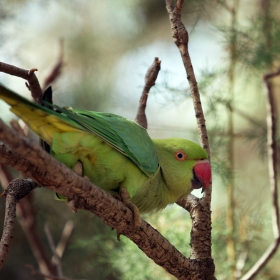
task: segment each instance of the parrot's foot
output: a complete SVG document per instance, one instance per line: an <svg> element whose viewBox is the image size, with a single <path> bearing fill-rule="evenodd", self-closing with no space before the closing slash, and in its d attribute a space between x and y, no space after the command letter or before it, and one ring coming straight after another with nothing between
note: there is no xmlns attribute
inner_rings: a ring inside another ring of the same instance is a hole
<svg viewBox="0 0 280 280"><path fill-rule="evenodd" d="M121 234L117 232L117 239L120 243L120 236Z"/></svg>
<svg viewBox="0 0 280 280"><path fill-rule="evenodd" d="M73 169L74 172L78 175L82 177L83 174L83 166L81 162L79 161L77 161L74 166ZM77 204L77 199L73 199L71 200L67 200L67 204L72 211L73 213L77 213L77 209L78 210L76 206ZM87 180L89 180L90 179L86 176L83 177L83 178Z"/></svg>
<svg viewBox="0 0 280 280"><path fill-rule="evenodd" d="M126 205L132 212L134 221L134 225L138 228L140 228L141 222L140 213L138 209L134 204L130 202L130 196L126 188L122 187L124 188L121 188L120 195L121 200L125 206Z"/></svg>
<svg viewBox="0 0 280 280"><path fill-rule="evenodd" d="M74 199L70 200L66 200L68 201L66 202L68 206L72 211L75 215L76 214L78 209L77 210L76 204L76 200Z"/></svg>
<svg viewBox="0 0 280 280"><path fill-rule="evenodd" d="M81 161L77 161L74 166L73 169L73 170L77 175L82 176L83 174L83 166Z"/></svg>
<svg viewBox="0 0 280 280"><path fill-rule="evenodd" d="M90 181L89 177L88 176L84 176L83 178L89 181Z"/></svg>
<svg viewBox="0 0 280 280"><path fill-rule="evenodd" d="M121 233L120 233L116 230L117 238L118 241L120 241L120 239ZM114 229L115 231L115 228L111 227L112 232ZM116 199L120 200L118 198L120 197L116 198Z"/></svg>

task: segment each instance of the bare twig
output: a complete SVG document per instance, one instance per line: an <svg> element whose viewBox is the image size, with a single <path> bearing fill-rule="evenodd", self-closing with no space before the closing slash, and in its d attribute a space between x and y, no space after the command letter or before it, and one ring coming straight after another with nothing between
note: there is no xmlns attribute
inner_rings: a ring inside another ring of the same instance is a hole
<svg viewBox="0 0 280 280"><path fill-rule="evenodd" d="M200 99L200 96L196 80L188 50L188 33L181 19L181 12L183 4L183 0L177 0L174 9L172 6L172 0L166 0L166 7L170 20L173 40L180 52L187 75L194 106L195 114L197 120L198 130L200 138L200 142L202 146L207 152L210 160L210 150L204 115ZM211 259L211 212L210 208L211 198L211 185L204 193L203 199L198 201L190 195L186 200L177 202L181 206L190 211L192 219L191 244L191 257L200 260L206 260ZM209 269L208 277L215 279L211 270ZM214 262L212 268L214 271Z"/></svg>
<svg viewBox="0 0 280 280"><path fill-rule="evenodd" d="M46 222L44 228L48 241L49 245L53 254L53 262L56 267L57 272L58 276L58 277L62 278L64 277L62 271L61 259L58 255L56 251L56 250L53 238L50 230L48 222L47 224Z"/></svg>
<svg viewBox="0 0 280 280"><path fill-rule="evenodd" d="M143 127L147 129L147 120L145 112L147 100L148 98L148 94L152 86L154 86L159 72L160 71L160 67L161 61L156 57L154 60L153 64L148 68L145 78L145 85L143 89L142 94L140 98L139 105L136 117L136 122L142 126Z"/></svg>
<svg viewBox="0 0 280 280"><path fill-rule="evenodd" d="M0 72L2 72L19 77L23 78L23 79L27 80L28 84L27 85L31 92L32 96L36 102L39 102L39 100L42 97L43 93L37 78L34 72L38 69L34 68L30 70L25 70L8 64L1 62L0 63Z"/></svg>
<svg viewBox="0 0 280 280"><path fill-rule="evenodd" d="M31 193L25 197L18 202L16 206L18 220L25 234L28 241L29 245L38 264L41 273L49 275L55 273L54 267L51 263L47 253L46 252L39 235L36 228L35 213L32 202L33 197ZM26 136L28 128L25 124L23 128L20 126L18 121L11 120L10 124L15 131L22 136ZM1 177L3 187L8 186L8 183L12 181L12 177L8 171L6 166L2 165L2 170L6 172Z"/></svg>
<svg viewBox="0 0 280 280"><path fill-rule="evenodd" d="M63 53L64 41L62 37L59 41L59 54L58 59L56 63L47 77L45 78L43 86L43 91L59 77L61 73L61 70L63 66Z"/></svg>
<svg viewBox="0 0 280 280"><path fill-rule="evenodd" d="M246 261L248 257L248 251L246 250L242 252L241 252L236 263L235 273L234 275L236 279L239 279L240 278L242 274L242 270L243 270L246 263Z"/></svg>
<svg viewBox="0 0 280 280"><path fill-rule="evenodd" d="M4 193L6 197L6 201L5 218L4 222L3 233L0 243L0 270L2 269L5 259L7 255L12 242L13 234L15 226L16 210L16 205L18 201L27 195L31 191L35 188L39 187L38 184L30 180L14 179L8 186Z"/></svg>
<svg viewBox="0 0 280 280"><path fill-rule="evenodd" d="M197 119L198 128L200 140L202 146L207 152L210 159L210 152L209 143L203 110L202 109L198 87L188 50L188 34L186 29L181 20L181 11L183 3L183 0L178 0L173 10L172 4L172 0L166 0L166 5L167 11L169 15L171 26L173 39L179 50L186 70L187 76L189 83L194 105L195 115ZM211 195L211 188L208 188L208 195Z"/></svg>
<svg viewBox="0 0 280 280"><path fill-rule="evenodd" d="M69 240L73 230L74 226L74 225L73 221L69 220L70 221L67 221L64 227L63 231L61 235L61 237L56 248L56 254L60 257L58 258L62 258L64 252ZM52 262L54 259L55 258L52 258Z"/></svg>
<svg viewBox="0 0 280 280"><path fill-rule="evenodd" d="M274 239L273 243L269 246L265 252L261 257L254 265L240 280L246 280L253 279L261 270L267 263L276 252L279 246L280 242L280 236L279 213L278 195L277 184L277 152L276 131L276 127L277 111L275 107L276 103L274 100L274 96L270 79L279 75L280 75L280 70L277 71L264 76L264 82L266 86L267 92L267 133L268 155L268 162L270 181L270 186L272 198L272 222Z"/></svg>

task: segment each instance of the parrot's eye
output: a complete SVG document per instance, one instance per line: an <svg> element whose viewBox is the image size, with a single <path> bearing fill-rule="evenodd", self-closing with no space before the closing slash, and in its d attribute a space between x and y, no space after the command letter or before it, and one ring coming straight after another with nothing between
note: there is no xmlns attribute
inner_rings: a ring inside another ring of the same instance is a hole
<svg viewBox="0 0 280 280"><path fill-rule="evenodd" d="M183 150L178 150L180 151L176 151L174 154L175 159L179 161L183 161L187 159L187 155L186 154Z"/></svg>

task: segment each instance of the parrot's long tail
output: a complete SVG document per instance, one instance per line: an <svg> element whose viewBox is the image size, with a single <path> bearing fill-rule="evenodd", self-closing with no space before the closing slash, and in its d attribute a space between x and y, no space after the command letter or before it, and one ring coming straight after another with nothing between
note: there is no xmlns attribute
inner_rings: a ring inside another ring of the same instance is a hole
<svg viewBox="0 0 280 280"><path fill-rule="evenodd" d="M19 95L4 86L0 83L0 98L11 106L10 110L16 115L20 118L40 137L50 145L52 144L52 135L57 132L60 133L74 131L79 131L79 129L70 123L68 118L52 110L42 106L36 103L34 103Z"/></svg>

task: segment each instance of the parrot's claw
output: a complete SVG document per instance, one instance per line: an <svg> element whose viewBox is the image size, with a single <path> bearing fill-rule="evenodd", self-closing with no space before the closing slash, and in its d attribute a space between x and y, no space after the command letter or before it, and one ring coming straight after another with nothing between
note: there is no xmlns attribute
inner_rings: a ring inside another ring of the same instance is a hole
<svg viewBox="0 0 280 280"><path fill-rule="evenodd" d="M117 232L117 239L120 243L120 236L121 234Z"/></svg>
<svg viewBox="0 0 280 280"><path fill-rule="evenodd" d="M82 176L83 174L83 166L81 162L82 161L77 161L74 166L73 169L73 170L77 175Z"/></svg>
<svg viewBox="0 0 280 280"><path fill-rule="evenodd" d="M134 222L135 227L140 228L141 222L140 213L138 209L134 204L130 202L130 197L128 192L126 188L124 186L122 189L121 187L120 196L121 200L123 203L125 205L132 211Z"/></svg>
<svg viewBox="0 0 280 280"><path fill-rule="evenodd" d="M66 202L68 206L72 211L73 213L77 213L77 209L78 210L76 206L76 200L74 199L72 200L68 200L70 201L66 200L68 201Z"/></svg>
<svg viewBox="0 0 280 280"><path fill-rule="evenodd" d="M74 166L73 169L74 172L78 175L82 177L83 174L83 166L81 162L79 161L77 161ZM76 206L77 204L77 199L71 199L73 200L69 200L68 199L67 204L72 211L73 213L77 213L77 209L78 210ZM83 177L83 178L87 180L91 180L86 176Z"/></svg>
<svg viewBox="0 0 280 280"><path fill-rule="evenodd" d="M117 240L120 241L120 239L121 233L120 233L117 231L116 230L117 236ZM112 231L116 229L112 227L111 228Z"/></svg>

